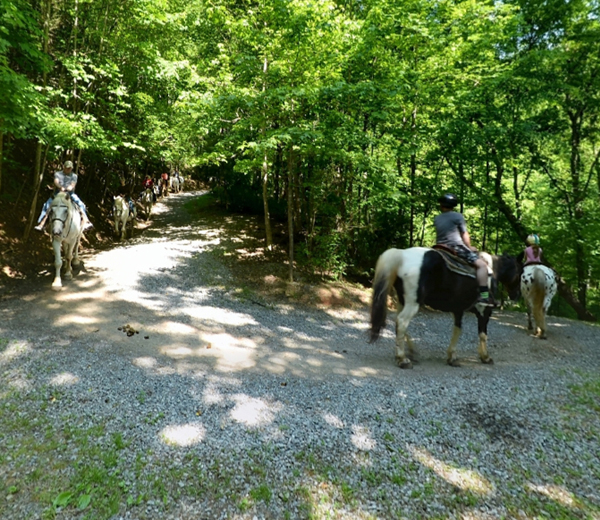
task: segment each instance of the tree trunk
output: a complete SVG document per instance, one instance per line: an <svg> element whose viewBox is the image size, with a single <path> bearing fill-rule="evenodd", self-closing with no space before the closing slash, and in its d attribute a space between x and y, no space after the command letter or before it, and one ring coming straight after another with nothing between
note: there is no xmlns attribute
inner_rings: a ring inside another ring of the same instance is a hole
<svg viewBox="0 0 600 520"><path fill-rule="evenodd" d="M32 228L36 213L37 200L43 176L42 159L42 144L39 140L36 147L35 168L35 179L33 196L28 218L23 237L24 241L28 240Z"/></svg>
<svg viewBox="0 0 600 520"><path fill-rule="evenodd" d="M272 232L270 222L270 217L268 201L268 153L266 148L265 149L263 157L263 162L261 175L262 193L264 212L266 243L266 249L271 252L272 249ZM263 66L263 93L266 89L266 76L268 69L268 59L265 55ZM263 122L262 133L263 141L265 141L266 133L266 118ZM263 143L266 147L266 142Z"/></svg>
<svg viewBox="0 0 600 520"><path fill-rule="evenodd" d="M294 199L293 180L294 176L293 167L293 158L292 156L293 152L291 144L290 146L288 160L288 184L287 189L288 223L289 245L289 281L294 283Z"/></svg>
<svg viewBox="0 0 600 520"><path fill-rule="evenodd" d="M3 140L4 134L1 129L0 132L0 194L2 191L2 177L3 157ZM2 123L2 121L1 120L0 123L0 127Z"/></svg>
<svg viewBox="0 0 600 520"><path fill-rule="evenodd" d="M270 222L270 217L268 201L268 156L266 150L263 157L262 176L262 192L264 211L265 230L266 238L266 249L271 252L272 249L272 232Z"/></svg>
<svg viewBox="0 0 600 520"><path fill-rule="evenodd" d="M409 236L409 247L414 247L415 221L415 206L414 202L415 196L416 166L416 155L413 153L410 158L410 211Z"/></svg>

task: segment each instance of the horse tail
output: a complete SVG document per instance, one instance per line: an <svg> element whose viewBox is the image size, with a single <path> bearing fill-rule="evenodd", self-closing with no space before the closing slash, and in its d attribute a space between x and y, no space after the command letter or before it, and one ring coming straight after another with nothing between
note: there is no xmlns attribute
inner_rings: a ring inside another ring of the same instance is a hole
<svg viewBox="0 0 600 520"><path fill-rule="evenodd" d="M369 343L373 343L379 338L381 330L385 325L387 314L387 299L391 288L396 280L403 258L403 251L398 249L389 249L382 254L377 261L373 286L373 296L371 306L371 315L370 320L371 326Z"/></svg>
<svg viewBox="0 0 600 520"><path fill-rule="evenodd" d="M546 294L546 278L543 270L536 266L533 270L533 274L532 287L530 292L531 304L535 321L539 324L543 324L544 320L544 302Z"/></svg>

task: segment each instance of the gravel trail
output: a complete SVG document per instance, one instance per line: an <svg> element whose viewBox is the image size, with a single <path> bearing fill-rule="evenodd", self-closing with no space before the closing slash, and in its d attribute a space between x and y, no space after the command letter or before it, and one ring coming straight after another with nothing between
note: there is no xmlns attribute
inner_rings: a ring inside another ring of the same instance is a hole
<svg viewBox="0 0 600 520"><path fill-rule="evenodd" d="M600 337L596 326L554 317L548 318L548 341L529 337L522 312L496 311L489 326L489 350L496 363L490 366L478 363L476 320L467 315L458 349L463 365L457 369L443 364L452 328L452 316L428 311L418 314L409 328L421 358L414 370L402 371L394 365L392 321L377 345L367 345L368 309L328 311L296 307L288 302L261 304L251 298L240 298L216 249L239 239L226 235L220 222L192 218L182 206L200 193L182 193L157 204L150 228L114 248L83 257L85 268L59 292L52 292L49 280L0 302L0 513L1 519L218 519L557 518L600 518Z"/></svg>

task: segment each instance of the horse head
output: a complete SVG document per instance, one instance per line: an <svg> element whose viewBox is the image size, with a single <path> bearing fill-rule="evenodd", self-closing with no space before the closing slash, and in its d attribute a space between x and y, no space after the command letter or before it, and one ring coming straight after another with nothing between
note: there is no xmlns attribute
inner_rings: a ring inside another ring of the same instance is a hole
<svg viewBox="0 0 600 520"><path fill-rule="evenodd" d="M507 291L510 299L514 301L518 300L520 296L520 282L522 271L522 265L516 257L504 253L500 256L494 257L494 274L498 281L503 284Z"/></svg>
<svg viewBox="0 0 600 520"><path fill-rule="evenodd" d="M50 214L52 233L53 236L60 236L63 232L69 220L72 216L73 209L70 194L66 192L61 192L56 194L50 206Z"/></svg>
<svg viewBox="0 0 600 520"><path fill-rule="evenodd" d="M113 202L113 214L116 218L120 218L121 215L123 211L126 207L126 205L122 196L118 195L113 197L114 201Z"/></svg>

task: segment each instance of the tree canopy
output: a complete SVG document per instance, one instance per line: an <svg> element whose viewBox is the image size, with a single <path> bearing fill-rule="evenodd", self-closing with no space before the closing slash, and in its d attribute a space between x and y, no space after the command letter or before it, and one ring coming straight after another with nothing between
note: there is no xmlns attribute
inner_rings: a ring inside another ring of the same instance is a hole
<svg viewBox="0 0 600 520"><path fill-rule="evenodd" d="M270 247L270 221L287 221L291 253L295 248L297 260L329 273L369 275L379 254L387 248L431 244L438 196L447 191L458 194L475 245L494 253L519 253L529 232L540 235L545 256L561 277L561 293L579 318L591 319L600 313L600 163L600 4L596 1L367 0L363 1L305 0L0 0L0 195L11 198L20 190L6 171L20 171L27 176L33 212L39 210L38 187L60 161L71 157L86 180L78 190L92 208L118 186L136 189L142 176L177 167L206 183L221 202L236 211L254 211L265 215L266 245Z"/></svg>

